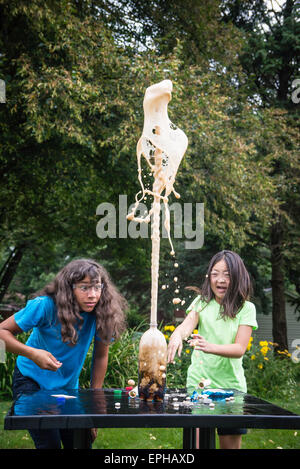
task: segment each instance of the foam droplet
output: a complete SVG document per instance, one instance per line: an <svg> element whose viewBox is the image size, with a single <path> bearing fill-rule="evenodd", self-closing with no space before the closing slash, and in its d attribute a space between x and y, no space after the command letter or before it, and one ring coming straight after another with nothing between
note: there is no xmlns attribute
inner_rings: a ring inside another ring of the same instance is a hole
<svg viewBox="0 0 300 469"><path fill-rule="evenodd" d="M182 301L181 300L180 298L173 298L172 302L173 300L173 304L178 304Z"/></svg>

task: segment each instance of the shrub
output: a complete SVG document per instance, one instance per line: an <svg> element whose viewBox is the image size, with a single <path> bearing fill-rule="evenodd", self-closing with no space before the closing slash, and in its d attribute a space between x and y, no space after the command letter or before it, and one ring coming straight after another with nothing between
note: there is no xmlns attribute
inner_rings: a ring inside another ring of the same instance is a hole
<svg viewBox="0 0 300 469"><path fill-rule="evenodd" d="M104 382L104 387L109 388L123 388L127 386L128 379L134 379L138 384L138 355L140 339L144 331L140 333L143 323L137 328L129 329L121 336L120 340L112 344L110 347L107 371ZM167 387L172 388L185 387L187 369L190 363L190 354L191 350L185 342L182 353L180 358L176 356L173 364L169 364L167 368ZM93 346L91 346L88 353L85 363L80 376L80 386L86 388L90 386L90 373L92 362ZM175 328L174 326L160 327L168 343L171 334Z"/></svg>
<svg viewBox="0 0 300 469"><path fill-rule="evenodd" d="M134 379L137 384L138 376L138 355L139 341L142 334L139 329L143 326L143 322L139 327L126 330L118 341L114 342L110 346L107 371L104 382L104 387L109 388L126 388L128 379ZM90 373L92 365L93 345L92 344L87 355L80 377L80 386L85 388L90 387Z"/></svg>
<svg viewBox="0 0 300 469"><path fill-rule="evenodd" d="M281 397L286 398L292 397L295 392L297 384L296 379L296 374L298 371L299 365L292 362L290 353L287 350L283 351L275 352L275 344L268 341L255 342L251 336L243 362L244 364L245 374L249 393L260 397L267 398Z"/></svg>
<svg viewBox="0 0 300 469"><path fill-rule="evenodd" d="M176 354L173 364L169 364L167 368L167 386L170 388L186 388L186 383L187 371L189 366L191 362L191 356L192 348L186 343L188 342L183 341L183 345L182 352L180 357ZM175 325L166 325L163 330L167 343L169 342L170 337L172 333L175 329ZM197 329L192 332L197 334Z"/></svg>
<svg viewBox="0 0 300 469"><path fill-rule="evenodd" d="M294 395L300 374L300 363L293 363L288 351L275 353L273 342L264 341L256 342L251 337L244 359L244 367L249 393L264 398L289 398ZM103 387L112 388L124 388L130 378L138 382L138 356L139 342L146 325L142 323L139 327L127 329L121 338L110 346L107 371ZM190 362L192 348L184 341L181 357L176 356L173 364L169 364L167 368L167 388L185 388L187 372ZM12 378L17 356L11 353L6 353L6 363L0 363L0 396L12 398ZM80 387L88 388L90 384L90 377L93 355L93 343L88 352L79 380ZM161 328L168 343L175 326L167 325ZM23 333L17 337L24 343L27 339L29 334Z"/></svg>
<svg viewBox="0 0 300 469"><path fill-rule="evenodd" d="M0 363L0 396L3 397L12 398L12 382L13 374L17 357L16 355L6 351L5 358L6 358L4 363ZM18 340L25 344L29 336L29 333L23 333L18 336Z"/></svg>

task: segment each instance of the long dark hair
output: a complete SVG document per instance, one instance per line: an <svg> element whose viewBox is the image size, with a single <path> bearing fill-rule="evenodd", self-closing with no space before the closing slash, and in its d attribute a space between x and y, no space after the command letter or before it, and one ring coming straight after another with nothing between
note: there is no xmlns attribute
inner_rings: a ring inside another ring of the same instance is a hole
<svg viewBox="0 0 300 469"><path fill-rule="evenodd" d="M112 338L118 339L126 327L125 312L127 308L127 303L125 299L118 291L105 268L92 259L79 259L72 261L62 268L53 281L44 287L41 291L37 292L34 296L46 295L51 297L56 303L58 319L61 324L61 330L62 340L70 345L75 345L78 339L78 335L75 326L82 327L83 319L80 313L80 309L73 292L73 285L83 280L86 276L90 277L92 283L99 282L100 278L103 286L100 299L92 312L96 317L96 329L98 334L104 343L109 344Z"/></svg>
<svg viewBox="0 0 300 469"><path fill-rule="evenodd" d="M250 277L242 259L237 253L227 250L223 250L214 255L209 264L205 279L200 290L197 291L201 294L201 299L208 303L215 297L210 285L210 278L211 272L216 263L222 260L224 260L227 266L229 272L230 280L229 286L223 299L221 305L220 313L223 318L234 318L242 308L246 300L249 300L252 293L252 287Z"/></svg>

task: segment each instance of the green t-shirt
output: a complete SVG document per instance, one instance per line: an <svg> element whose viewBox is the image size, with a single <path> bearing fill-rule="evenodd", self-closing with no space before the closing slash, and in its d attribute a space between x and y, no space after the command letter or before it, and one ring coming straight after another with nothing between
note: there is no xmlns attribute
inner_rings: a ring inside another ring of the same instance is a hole
<svg viewBox="0 0 300 469"><path fill-rule="evenodd" d="M207 303L198 296L191 304L187 310L188 314L191 310L199 312L199 318L198 333L204 337L208 342L216 344L234 344L239 325L248 325L253 327L253 329L257 329L256 312L255 305L247 300L241 310L233 319L229 318L223 319L220 315L220 306L214 299ZM187 377L187 386L188 390L197 389L199 381L203 378L211 380L210 388L228 388L240 390L246 393L247 387L242 362L244 358L229 358L194 350L192 354L191 363L188 370Z"/></svg>

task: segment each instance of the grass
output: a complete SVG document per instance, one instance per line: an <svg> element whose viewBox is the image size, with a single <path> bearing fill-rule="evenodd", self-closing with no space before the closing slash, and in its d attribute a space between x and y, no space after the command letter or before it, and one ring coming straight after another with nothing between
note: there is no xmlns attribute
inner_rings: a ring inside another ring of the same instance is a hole
<svg viewBox="0 0 300 469"><path fill-rule="evenodd" d="M182 449L182 430L177 428L165 429L143 429L98 429L98 435L93 445L93 449ZM243 436L243 449L300 449L300 430L281 430L249 429L247 435ZM33 449L34 446L29 434L26 430L10 431L3 430L3 426L4 418L11 405L11 401L2 401L0 404L0 449ZM287 401L283 402L278 399L271 401L275 404L283 407L300 415L300 384L295 395L295 396Z"/></svg>
<svg viewBox="0 0 300 469"><path fill-rule="evenodd" d="M130 429L102 429L100 428L96 439L93 445L93 449L178 449L182 448L182 430L174 428L170 429L162 428L148 429ZM4 418L11 405L11 401L0 402L0 449L34 449L34 445L29 434L26 430L21 430L7 431L3 430Z"/></svg>
<svg viewBox="0 0 300 469"><path fill-rule="evenodd" d="M264 429L248 429L248 433L243 438L243 448L248 449L300 449L300 430ZM298 382L297 391L294 396L287 401L283 401L279 399L267 399L277 405L297 414L300 414L300 385Z"/></svg>

